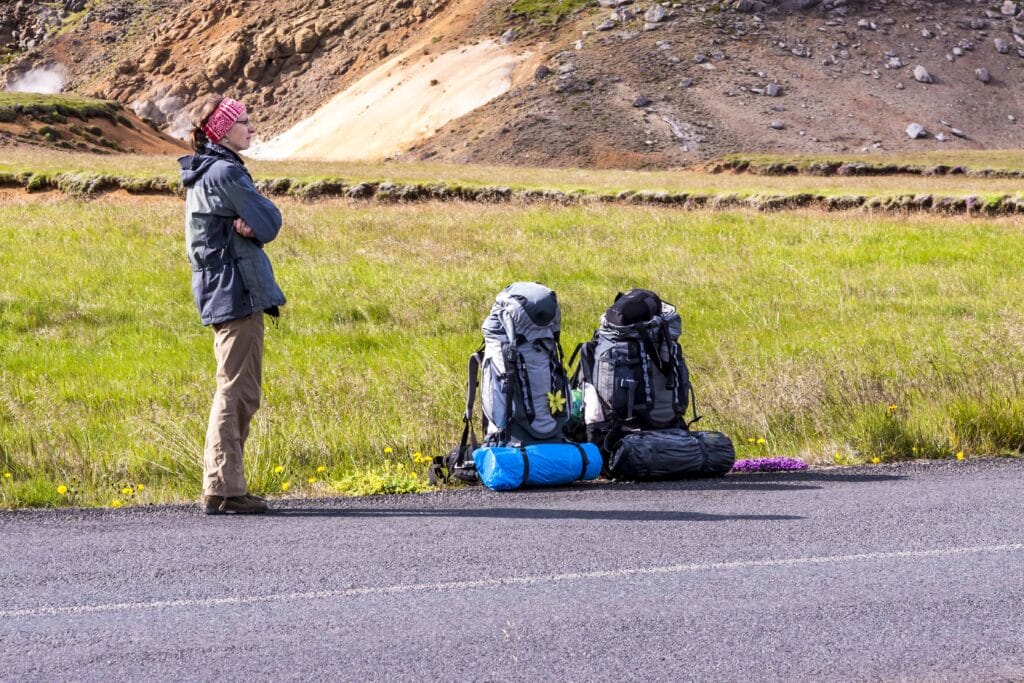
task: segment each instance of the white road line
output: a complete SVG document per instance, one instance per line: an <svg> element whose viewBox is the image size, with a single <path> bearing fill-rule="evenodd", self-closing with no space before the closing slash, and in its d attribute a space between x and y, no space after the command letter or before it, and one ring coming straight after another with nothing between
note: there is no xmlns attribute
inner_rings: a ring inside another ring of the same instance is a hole
<svg viewBox="0 0 1024 683"><path fill-rule="evenodd" d="M373 595L388 595L417 592L459 590L485 587L530 585L546 583L718 570L806 565L821 565L878 560L960 556L977 554L1024 551L1024 543L915 551L881 552L832 556L820 556L694 564L685 564L640 568L627 568L611 570L478 580L412 584L304 592L282 593L254 596L138 602L127 602L89 605L0 610L0 619L28 617L71 615L139 610L152 610L181 607L209 607L225 605L244 605L298 601L313 601Z"/></svg>

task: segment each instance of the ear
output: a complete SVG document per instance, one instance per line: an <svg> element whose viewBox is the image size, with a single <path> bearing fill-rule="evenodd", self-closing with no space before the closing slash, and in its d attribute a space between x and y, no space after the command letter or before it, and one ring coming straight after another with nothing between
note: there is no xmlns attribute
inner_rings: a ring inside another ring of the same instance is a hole
<svg viewBox="0 0 1024 683"><path fill-rule="evenodd" d="M618 300L624 296L625 295L621 292L618 292L615 297L613 301L613 302L617 302Z"/></svg>

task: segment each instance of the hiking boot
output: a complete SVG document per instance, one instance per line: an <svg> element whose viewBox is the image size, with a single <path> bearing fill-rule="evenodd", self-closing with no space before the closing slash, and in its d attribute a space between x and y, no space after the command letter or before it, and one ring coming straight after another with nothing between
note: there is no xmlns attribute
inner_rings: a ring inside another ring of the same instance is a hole
<svg viewBox="0 0 1024 683"><path fill-rule="evenodd" d="M225 497L209 495L202 496L201 503L201 508L204 513L209 515L226 514L263 514L269 509L265 499L246 494L241 496Z"/></svg>

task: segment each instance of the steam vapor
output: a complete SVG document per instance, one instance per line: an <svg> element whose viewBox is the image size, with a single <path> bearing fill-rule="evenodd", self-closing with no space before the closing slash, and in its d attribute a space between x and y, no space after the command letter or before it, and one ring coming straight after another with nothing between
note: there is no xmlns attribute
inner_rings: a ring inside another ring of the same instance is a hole
<svg viewBox="0 0 1024 683"><path fill-rule="evenodd" d="M59 94L62 90L66 80L67 72L64 66L60 64L47 67L32 69L6 86L6 91L42 94Z"/></svg>

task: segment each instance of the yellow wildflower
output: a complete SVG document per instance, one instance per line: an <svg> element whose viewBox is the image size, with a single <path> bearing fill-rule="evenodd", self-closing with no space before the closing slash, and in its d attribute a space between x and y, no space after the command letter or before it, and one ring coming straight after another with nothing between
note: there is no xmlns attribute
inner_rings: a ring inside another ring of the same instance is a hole
<svg viewBox="0 0 1024 683"><path fill-rule="evenodd" d="M123 505L122 501L118 499L114 499L111 503L110 506L113 508L118 509L116 508L121 508Z"/></svg>
<svg viewBox="0 0 1024 683"><path fill-rule="evenodd" d="M125 487L120 491L124 495L129 496L134 494L134 488L129 486L130 487Z"/></svg>
<svg viewBox="0 0 1024 683"><path fill-rule="evenodd" d="M891 413L896 412L897 408L899 407L895 404L889 404L887 407L889 412Z"/></svg>
<svg viewBox="0 0 1024 683"><path fill-rule="evenodd" d="M314 477L309 477L307 481L310 484L315 484L317 481L318 480Z"/></svg>
<svg viewBox="0 0 1024 683"><path fill-rule="evenodd" d="M881 461L879 457L876 456L872 458L871 462L874 464L879 464Z"/></svg>
<svg viewBox="0 0 1024 683"><path fill-rule="evenodd" d="M956 458L959 462L960 461L964 460L965 456L962 450L956 453Z"/></svg>
<svg viewBox="0 0 1024 683"><path fill-rule="evenodd" d="M316 472L318 473L322 473L326 472L327 468L325 466L321 465L316 468Z"/></svg>
<svg viewBox="0 0 1024 683"><path fill-rule="evenodd" d="M6 479L11 479L12 477L12 473L10 472L4 472L3 474L3 478Z"/></svg>
<svg viewBox="0 0 1024 683"><path fill-rule="evenodd" d="M383 452L386 454L391 454L393 453L393 449L390 447L385 447Z"/></svg>
<svg viewBox="0 0 1024 683"><path fill-rule="evenodd" d="M561 390L554 392L547 392L547 398L549 405L549 409L552 415L557 415L563 411L567 400L562 394Z"/></svg>
<svg viewBox="0 0 1024 683"><path fill-rule="evenodd" d="M281 483L281 492L285 492L289 489L291 485L289 481L288 481Z"/></svg>
<svg viewBox="0 0 1024 683"><path fill-rule="evenodd" d="M274 468L274 473L279 474L283 473L285 468L283 466L279 465Z"/></svg>
<svg viewBox="0 0 1024 683"><path fill-rule="evenodd" d="M766 444L766 440L763 438L758 438L756 442L757 444L762 445Z"/></svg>
<svg viewBox="0 0 1024 683"><path fill-rule="evenodd" d="M139 491L141 491L145 489L145 488L144 484L140 483L138 484L136 484L136 489Z"/></svg>
<svg viewBox="0 0 1024 683"><path fill-rule="evenodd" d="M754 444L755 442L756 444L756 439L752 437L751 437L747 439L748 443Z"/></svg>
<svg viewBox="0 0 1024 683"><path fill-rule="evenodd" d="M65 485L59 485L56 490L59 495L66 495L68 491L68 487Z"/></svg>

